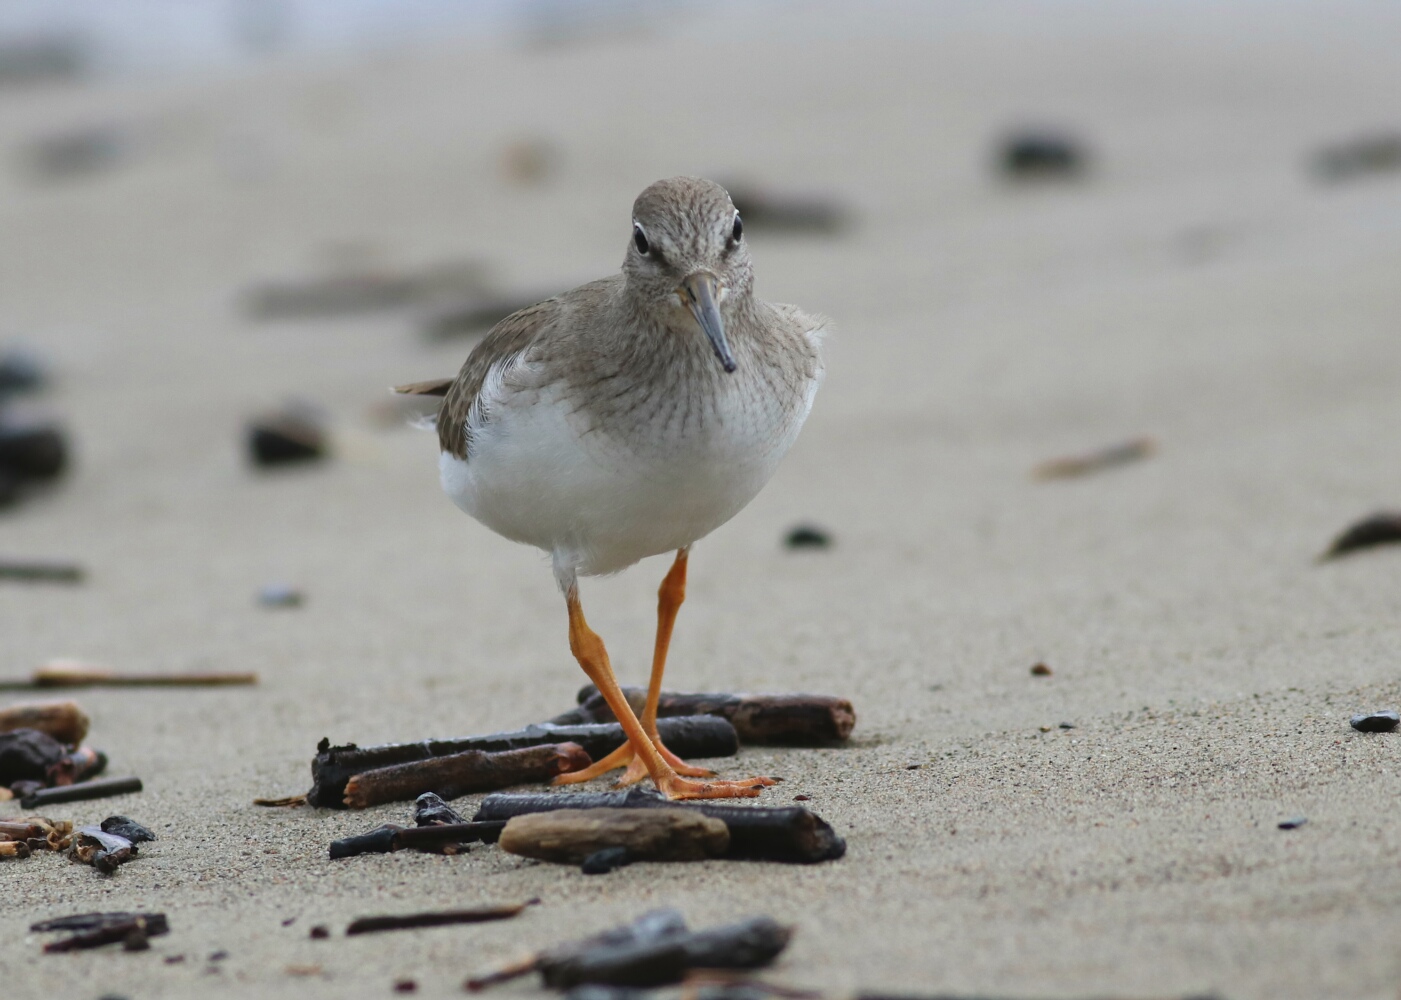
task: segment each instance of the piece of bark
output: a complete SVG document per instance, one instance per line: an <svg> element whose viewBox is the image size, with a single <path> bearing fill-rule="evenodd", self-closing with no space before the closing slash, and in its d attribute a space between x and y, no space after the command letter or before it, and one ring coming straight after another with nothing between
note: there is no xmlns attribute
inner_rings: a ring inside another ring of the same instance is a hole
<svg viewBox="0 0 1401 1000"><path fill-rule="evenodd" d="M560 810L516 816L509 820L499 839L500 848L512 854L561 863L578 864L601 849L623 847L634 860L689 861L724 856L729 846L730 832L724 822L689 809L674 808Z"/></svg>
<svg viewBox="0 0 1401 1000"><path fill-rule="evenodd" d="M90 723L89 717L73 700L57 701L26 702L0 708L0 734L20 729L29 729L44 733L63 744L76 745L82 742L88 731Z"/></svg>
<svg viewBox="0 0 1401 1000"><path fill-rule="evenodd" d="M2 840L0 844L0 858L16 858L21 859L28 858L32 852L30 845L24 840Z"/></svg>
<svg viewBox="0 0 1401 1000"><path fill-rule="evenodd" d="M26 841L32 838L40 838L46 836L47 830L45 826L33 821L23 820L15 820L11 821L0 821L0 840L7 841Z"/></svg>
<svg viewBox="0 0 1401 1000"><path fill-rule="evenodd" d="M397 824L385 824L368 832L332 841L329 848L329 857L333 860L369 853L391 853L394 849L393 840L394 834L404 828Z"/></svg>
<svg viewBox="0 0 1401 1000"><path fill-rule="evenodd" d="M443 757L380 768L355 775L347 782L344 801L349 808L364 808L382 803L414 799L425 792L432 791L449 800L463 795L545 780L588 767L593 762L582 748L572 742L493 753L472 750Z"/></svg>
<svg viewBox="0 0 1401 1000"><path fill-rule="evenodd" d="M849 700L826 695L802 694L685 693L662 692L658 704L658 718L709 716L724 718L734 725L740 744L806 746L822 746L847 740L855 724L855 712ZM578 694L578 707L551 720L552 724L602 723L617 720L595 685L583 686ZM645 703L646 688L627 686L622 689L636 712L640 714Z"/></svg>
<svg viewBox="0 0 1401 1000"><path fill-rule="evenodd" d="M138 777L97 779L57 788L42 788L24 796L21 801L21 806L26 809L37 808L53 804L109 797L142 791L142 782Z"/></svg>
<svg viewBox="0 0 1401 1000"><path fill-rule="evenodd" d="M671 802L653 789L636 787L623 791L592 793L500 793L487 795L474 817L475 821L508 820L518 815L566 809L600 809L671 808L691 810L723 821L729 829L731 842L723 857L733 859L778 861L789 863L814 863L841 858L845 852L845 841L822 819L801 806L759 807L728 804L714 800L695 802Z"/></svg>
<svg viewBox="0 0 1401 1000"><path fill-rule="evenodd" d="M1033 477L1041 480L1078 477L1150 457L1157 449L1156 441L1148 436L1123 442L1084 454L1053 459L1039 464L1033 471Z"/></svg>
<svg viewBox="0 0 1401 1000"><path fill-rule="evenodd" d="M0 784L9 786L21 781L37 781L48 784L48 770L56 766L68 753L66 746L46 733L31 729L20 729L0 734Z"/></svg>
<svg viewBox="0 0 1401 1000"><path fill-rule="evenodd" d="M619 723L562 726L534 725L516 731L461 738L361 747L352 744L334 747L323 739L312 762L313 785L306 798L309 804L325 808L343 808L346 785L352 776L375 769L475 750L491 753L565 742L576 743L595 761L621 746L626 738ZM738 752L738 739L729 721L714 717L659 719L659 733L670 750L685 758L729 757Z"/></svg>
<svg viewBox="0 0 1401 1000"><path fill-rule="evenodd" d="M460 910L436 911L404 915L388 915L357 918L346 929L346 936L392 930L413 929L458 924L493 921L512 918L529 906L538 903L538 898L519 904L488 906Z"/></svg>
<svg viewBox="0 0 1401 1000"><path fill-rule="evenodd" d="M147 938L169 932L165 914L114 913L110 914L91 914L69 919L102 918L81 926L60 926L64 921L50 921L34 925L30 930L77 930L72 936L44 945L45 953L56 953L100 947L109 944L122 943L125 950L144 950L148 945Z"/></svg>
<svg viewBox="0 0 1401 1000"><path fill-rule="evenodd" d="M1325 561L1354 552L1386 544L1401 543L1401 511L1379 511L1351 525L1335 539L1326 552L1319 557L1319 561Z"/></svg>
<svg viewBox="0 0 1401 1000"><path fill-rule="evenodd" d="M463 821L458 823L428 825L400 830L393 838L393 849L432 850L442 852L446 848L453 848L480 841L495 842L506 825L506 821L472 822Z"/></svg>
<svg viewBox="0 0 1401 1000"><path fill-rule="evenodd" d="M252 799L252 804L259 807L282 808L302 806L307 804L307 798L305 794L294 795L274 798L270 797L263 797Z"/></svg>
<svg viewBox="0 0 1401 1000"><path fill-rule="evenodd" d="M121 673L105 666L67 661L57 661L45 665L34 672L29 682L10 682L37 688L102 686L222 686L255 684L259 681L256 673L218 672L204 672L169 674Z"/></svg>
<svg viewBox="0 0 1401 1000"><path fill-rule="evenodd" d="M561 962L541 965L542 980L548 988L565 989L584 983L629 986L659 986L682 981L689 969L752 969L768 965L787 947L793 929L780 925L769 917L763 916L699 932L688 932L651 941L619 946L603 946L589 949Z"/></svg>
<svg viewBox="0 0 1401 1000"><path fill-rule="evenodd" d="M0 560L0 580L8 580L26 582L82 583L85 573L82 566L72 563L7 560Z"/></svg>
<svg viewBox="0 0 1401 1000"><path fill-rule="evenodd" d="M490 986L509 981L546 967L554 967L595 948L622 946L656 941L686 933L687 929L683 915L676 909L661 909L647 912L630 923L612 928L580 940L554 945L501 967L487 974L468 979L463 985L468 992L477 992Z"/></svg>

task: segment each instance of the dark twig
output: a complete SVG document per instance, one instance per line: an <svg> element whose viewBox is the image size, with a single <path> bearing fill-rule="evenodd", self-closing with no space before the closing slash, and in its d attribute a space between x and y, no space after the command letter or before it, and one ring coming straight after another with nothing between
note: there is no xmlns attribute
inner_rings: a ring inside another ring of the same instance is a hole
<svg viewBox="0 0 1401 1000"><path fill-rule="evenodd" d="M539 903L539 899L532 899L523 903L456 910L428 912L404 915L391 915L364 917L354 920L346 929L346 936L392 930L411 929L468 923L485 922L512 918L529 906Z"/></svg>

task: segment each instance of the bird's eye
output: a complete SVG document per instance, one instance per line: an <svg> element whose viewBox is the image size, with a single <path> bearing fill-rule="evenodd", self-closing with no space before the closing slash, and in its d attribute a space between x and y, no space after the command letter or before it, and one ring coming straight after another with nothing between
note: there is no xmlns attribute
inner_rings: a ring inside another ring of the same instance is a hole
<svg viewBox="0 0 1401 1000"><path fill-rule="evenodd" d="M635 246L639 253L645 256L649 253L650 247L645 233L640 224L634 223L633 241Z"/></svg>
<svg viewBox="0 0 1401 1000"><path fill-rule="evenodd" d="M742 221L738 212L735 213L731 239L737 243L741 240L743 232L743 226Z"/></svg>

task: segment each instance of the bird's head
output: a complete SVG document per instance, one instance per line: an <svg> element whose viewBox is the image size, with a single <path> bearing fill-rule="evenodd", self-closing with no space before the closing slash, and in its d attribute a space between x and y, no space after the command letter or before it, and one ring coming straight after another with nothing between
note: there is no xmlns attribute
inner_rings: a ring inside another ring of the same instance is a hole
<svg viewBox="0 0 1401 1000"><path fill-rule="evenodd" d="M658 181L643 191L633 205L633 225L623 269L631 294L680 321L677 325L690 324L706 336L725 372L735 372L736 365L725 330L725 316L752 291L752 266L740 217L724 188L710 181L687 176Z"/></svg>

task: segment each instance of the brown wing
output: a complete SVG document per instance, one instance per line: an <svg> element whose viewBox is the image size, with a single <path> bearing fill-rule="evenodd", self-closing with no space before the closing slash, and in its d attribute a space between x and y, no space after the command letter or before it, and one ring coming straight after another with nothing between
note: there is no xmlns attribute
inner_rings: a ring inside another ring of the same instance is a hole
<svg viewBox="0 0 1401 1000"><path fill-rule="evenodd" d="M391 390L398 394L405 394L431 396L446 396L454 383L455 378L444 378L428 380L395 386Z"/></svg>
<svg viewBox="0 0 1401 1000"><path fill-rule="evenodd" d="M519 311L500 321L472 351L449 389L438 415L437 424L441 449L461 459L467 459L469 443L466 426L468 414L478 397L489 372L495 365L508 363L528 348L539 334L548 327L559 314L559 299L551 299Z"/></svg>

